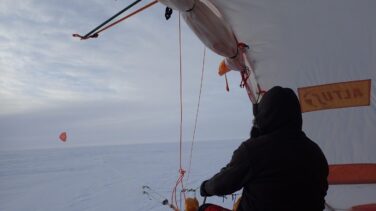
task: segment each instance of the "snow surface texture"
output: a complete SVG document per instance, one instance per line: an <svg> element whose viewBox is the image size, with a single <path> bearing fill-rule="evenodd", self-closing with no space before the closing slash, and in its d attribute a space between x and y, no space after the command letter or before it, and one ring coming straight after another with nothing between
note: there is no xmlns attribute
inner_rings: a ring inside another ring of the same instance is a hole
<svg viewBox="0 0 376 211"><path fill-rule="evenodd" d="M147 196L142 193L142 186L147 185L170 200L172 189L178 176L179 160L179 144L149 144L71 148L15 151L6 151L0 152L0 211L23 211L27 210L38 211L86 211L123 210L127 211L146 210L162 211L170 209L154 200L150 200ZM194 147L191 174L185 182L186 188L198 188L202 181L209 178L227 164L231 157L233 152L243 140L232 140L234 141L196 142ZM360 185L352 185L350 189L348 186L331 186L326 199L334 208L345 209L355 204L361 204L375 202L376 196L371 194L376 185L367 185L367 189ZM218 197L209 197L207 202L214 203L227 207L232 207L233 202L230 196L225 200ZM188 170L190 144L184 144L183 149L183 167ZM201 203L203 198L197 197Z"/></svg>
<svg viewBox="0 0 376 211"><path fill-rule="evenodd" d="M142 210L171 210L142 194L142 186L147 185L170 200L172 189L178 176L179 160L179 145L175 144L149 144L97 147L91 147L56 149L32 150L5 152L0 152L0 211L23 211L27 210L40 211L88 211L121 210L129 211ZM207 179L217 172L230 160L233 150L239 145L242 140L234 141L202 142L195 143L190 180L185 182L187 188L197 188L203 180ZM206 201L213 202L226 206L231 207L233 203L230 196L223 204L223 198L213 197ZM187 144L183 146L184 154L184 167L188 169L189 151L190 146Z"/></svg>

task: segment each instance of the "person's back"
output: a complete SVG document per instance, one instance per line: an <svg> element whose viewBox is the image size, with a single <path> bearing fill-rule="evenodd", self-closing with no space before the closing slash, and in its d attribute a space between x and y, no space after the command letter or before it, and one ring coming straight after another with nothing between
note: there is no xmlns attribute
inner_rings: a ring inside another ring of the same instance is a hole
<svg viewBox="0 0 376 211"><path fill-rule="evenodd" d="M306 137L303 132L296 134L277 132L271 135L263 136L256 139L244 142L244 149L247 153L247 160L251 161L250 170L250 176L244 186L242 198L247 203L241 203L241 210L323 210L324 206L324 196L326 195L327 185L326 179L327 175L327 164L325 158L318 146Z"/></svg>
<svg viewBox="0 0 376 211"><path fill-rule="evenodd" d="M231 162L217 174L209 180L203 183L203 195L223 195L231 193L243 188L242 198L239 206L238 211L272 211L323 210L327 188L328 164L320 148L302 133L302 121L299 102L294 92L290 89L275 87L266 93L255 111L255 121L253 131L250 139L242 143L240 147L234 152Z"/></svg>

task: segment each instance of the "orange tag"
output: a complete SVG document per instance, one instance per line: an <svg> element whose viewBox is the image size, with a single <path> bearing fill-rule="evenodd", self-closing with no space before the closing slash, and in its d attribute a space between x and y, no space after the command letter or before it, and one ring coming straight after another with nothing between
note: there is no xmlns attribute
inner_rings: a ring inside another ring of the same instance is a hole
<svg viewBox="0 0 376 211"><path fill-rule="evenodd" d="M298 88L298 92L301 105L302 112L308 112L312 111L329 109L349 107L366 106L370 105L370 99L371 79L367 79L369 80L364 80L344 82L314 86L308 87Z"/></svg>

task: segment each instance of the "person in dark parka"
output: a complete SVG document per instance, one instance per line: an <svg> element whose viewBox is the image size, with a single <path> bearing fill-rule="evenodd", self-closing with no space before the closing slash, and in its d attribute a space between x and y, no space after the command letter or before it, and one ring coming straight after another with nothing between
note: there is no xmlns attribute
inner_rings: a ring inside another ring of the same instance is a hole
<svg viewBox="0 0 376 211"><path fill-rule="evenodd" d="M243 188L242 197L237 211L322 211L325 207L325 198L328 188L327 178L328 174L328 163L319 146L308 138L302 130L302 118L299 101L293 90L276 86L265 93L259 104L254 105L254 123L251 133L251 138L243 142L234 152L230 163L210 179L203 182L200 189L201 196L224 195L233 193Z"/></svg>

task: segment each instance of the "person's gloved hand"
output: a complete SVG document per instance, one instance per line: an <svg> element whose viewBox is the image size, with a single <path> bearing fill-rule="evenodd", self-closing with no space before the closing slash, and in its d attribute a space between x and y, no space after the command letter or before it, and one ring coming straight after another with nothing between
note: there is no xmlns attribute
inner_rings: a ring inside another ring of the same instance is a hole
<svg viewBox="0 0 376 211"><path fill-rule="evenodd" d="M200 195L203 197L208 196L212 196L210 194L206 192L205 185L205 184L207 181L207 180L203 182L202 183L200 187Z"/></svg>

